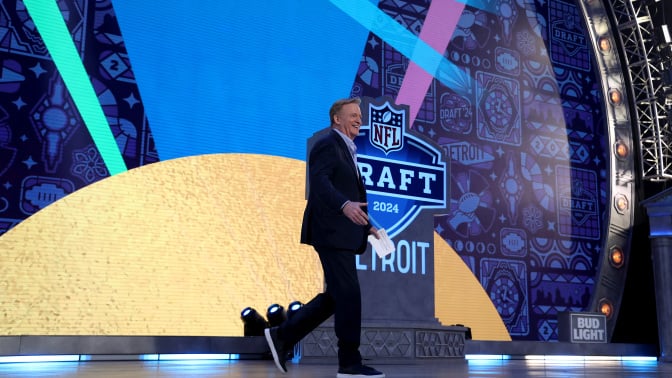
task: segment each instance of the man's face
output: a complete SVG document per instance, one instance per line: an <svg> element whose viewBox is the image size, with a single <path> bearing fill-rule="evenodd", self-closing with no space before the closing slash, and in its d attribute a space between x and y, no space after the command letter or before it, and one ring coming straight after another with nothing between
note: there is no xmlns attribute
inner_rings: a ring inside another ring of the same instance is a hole
<svg viewBox="0 0 672 378"><path fill-rule="evenodd" d="M361 125L361 111L359 105L355 103L351 103L343 106L340 111L334 116L336 128L342 132L351 139L354 140L359 133L359 129Z"/></svg>

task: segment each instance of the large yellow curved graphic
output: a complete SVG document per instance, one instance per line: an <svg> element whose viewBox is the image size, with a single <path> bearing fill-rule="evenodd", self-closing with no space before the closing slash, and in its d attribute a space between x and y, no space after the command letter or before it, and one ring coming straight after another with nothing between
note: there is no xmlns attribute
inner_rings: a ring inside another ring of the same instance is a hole
<svg viewBox="0 0 672 378"><path fill-rule="evenodd" d="M474 275L460 257L438 234L434 232L435 280L435 308L436 316L443 325L460 324L471 328L473 340L481 340L512 341L505 325L491 300Z"/></svg>
<svg viewBox="0 0 672 378"><path fill-rule="evenodd" d="M239 311L250 305L263 313L270 303L287 304L294 300L308 301L322 289L322 275L318 259L311 247L298 243L304 204L305 162L263 155L215 154L176 159L144 166L103 180L76 192L49 206L0 237L0 335L109 335L242 336L243 329ZM448 245L437 236L435 240L437 317L444 324L461 323L471 327L475 339L510 340L499 316L475 278Z"/></svg>

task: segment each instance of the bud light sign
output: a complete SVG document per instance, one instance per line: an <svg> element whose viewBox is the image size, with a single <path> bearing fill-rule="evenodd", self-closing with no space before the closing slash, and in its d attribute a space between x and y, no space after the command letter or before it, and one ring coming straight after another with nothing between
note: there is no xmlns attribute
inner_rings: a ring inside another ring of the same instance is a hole
<svg viewBox="0 0 672 378"><path fill-rule="evenodd" d="M558 338L559 341L576 343L607 343L607 334L606 315L599 313L586 313L560 312L558 315L558 327L559 331Z"/></svg>
<svg viewBox="0 0 672 378"><path fill-rule="evenodd" d="M390 99L384 98L376 100L364 97L362 102L363 122L360 132L360 137L356 138L358 167L367 192L369 213L375 226L386 229L389 236L393 238L405 229L416 217L422 211L426 209L445 210L447 198L447 165L440 148L420 134L408 129L408 105L394 105Z"/></svg>

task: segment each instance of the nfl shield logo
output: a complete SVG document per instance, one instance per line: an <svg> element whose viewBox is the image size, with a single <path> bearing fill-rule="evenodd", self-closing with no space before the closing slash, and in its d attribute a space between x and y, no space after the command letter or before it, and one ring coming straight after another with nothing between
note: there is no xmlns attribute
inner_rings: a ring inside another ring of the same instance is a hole
<svg viewBox="0 0 672 378"><path fill-rule="evenodd" d="M386 155L391 152L403 149L405 119L406 113L401 109L397 110L392 107L388 100L381 106L377 107L373 104L369 104L369 113L370 127L369 138L371 145L383 151Z"/></svg>
<svg viewBox="0 0 672 378"><path fill-rule="evenodd" d="M360 132L361 138L356 138L358 168L367 193L369 215L372 224L378 228L384 228L390 238L395 238L409 226L421 212L439 213L445 210L448 197L448 165L442 148L431 140L409 128L408 121L409 106L396 103L389 97L372 98L363 97L362 102L363 117Z"/></svg>

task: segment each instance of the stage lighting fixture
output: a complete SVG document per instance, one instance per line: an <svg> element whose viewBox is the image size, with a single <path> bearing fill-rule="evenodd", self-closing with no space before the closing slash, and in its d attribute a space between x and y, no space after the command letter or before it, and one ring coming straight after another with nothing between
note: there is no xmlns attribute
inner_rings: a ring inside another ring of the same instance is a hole
<svg viewBox="0 0 672 378"><path fill-rule="evenodd" d="M629 202L626 196L622 194L619 194L615 196L615 207L617 211L621 214L623 214L625 210L629 209Z"/></svg>
<svg viewBox="0 0 672 378"><path fill-rule="evenodd" d="M246 307L241 313L241 319L244 324L244 336L262 336L264 332L264 329L269 327L268 323L255 309L250 307Z"/></svg>
<svg viewBox="0 0 672 378"><path fill-rule="evenodd" d="M620 140L616 142L615 147L615 151L618 158L624 159L628 157L629 153L629 149L627 145L624 141Z"/></svg>
<svg viewBox="0 0 672 378"><path fill-rule="evenodd" d="M622 96L620 91L617 89L611 89L609 92L609 98L613 104L618 105L620 104L622 100Z"/></svg>
<svg viewBox="0 0 672 378"><path fill-rule="evenodd" d="M293 301L295 302L291 302L288 306L287 314L287 318L291 318L303 305L303 303L299 301Z"/></svg>
<svg viewBox="0 0 672 378"><path fill-rule="evenodd" d="M600 48L603 52L607 52L611 50L611 44L610 40L607 37L603 37L599 39L599 44Z"/></svg>
<svg viewBox="0 0 672 378"><path fill-rule="evenodd" d="M287 319L287 315L284 307L278 304L273 304L268 307L266 315L270 326L273 327L278 326Z"/></svg>
<svg viewBox="0 0 672 378"><path fill-rule="evenodd" d="M614 246L610 251L609 257L609 261L611 265L615 268L619 269L623 267L625 258L623 250L619 247L618 246Z"/></svg>
<svg viewBox="0 0 672 378"><path fill-rule="evenodd" d="M613 314L614 308L613 304L610 300L606 298L601 298L598 304L599 313L600 312L605 315L606 315L607 319L610 319Z"/></svg>

